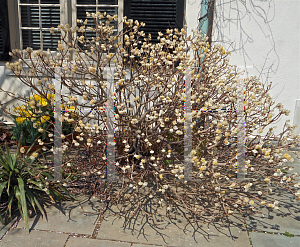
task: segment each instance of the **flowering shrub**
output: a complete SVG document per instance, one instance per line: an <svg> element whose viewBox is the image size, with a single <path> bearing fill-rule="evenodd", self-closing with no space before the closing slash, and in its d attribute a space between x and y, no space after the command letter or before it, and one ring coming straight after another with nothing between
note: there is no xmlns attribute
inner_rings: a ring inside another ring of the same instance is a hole
<svg viewBox="0 0 300 247"><path fill-rule="evenodd" d="M294 126L290 126L287 122L279 136L273 133L274 128L269 126L277 121L282 114L289 115L281 104L276 105L269 93L271 85L263 85L255 76L244 80L245 156L244 172L251 181L235 179L237 166L236 156L238 121L237 87L241 79L236 67L229 65L228 54L220 44L210 47L207 41L207 37L195 32L193 36L187 36L186 30L168 29L165 34L159 33L159 43L151 43L151 37L138 29L145 24L123 18L124 29L114 33L114 27L109 23L118 17L99 13L87 15L94 19L94 25L88 25L88 21L78 20L80 27L73 27L60 25L50 31L60 38L56 55L40 50L34 51L30 48L23 50L14 50L12 54L16 62L6 64L20 79L23 83L31 87L49 103L49 99L42 92L49 91L54 93L54 86L49 78L55 78L55 66L62 67L62 85L70 91L70 96L62 95L63 106L87 109L79 114L77 120L71 119L69 114L64 114L63 119L74 123L75 129L81 135L71 145L78 147L85 136L84 144L89 150L90 166L81 166L85 182L91 182L95 193L99 193L103 200L109 200L119 205L120 212L129 217L142 213L151 217L158 207L163 207L167 215L180 210L196 221L207 222L219 217L230 215L235 211L253 213L262 205L277 208L277 202L268 202L264 200L264 195L269 192L271 184L288 189L299 199L300 192L295 189L299 184L297 174L285 174L293 160L287 152L289 147L299 143L299 136L293 136ZM107 117L105 112L98 109L105 109L107 101L107 89L110 85L105 73L107 67L116 69L112 72L115 80L114 102L115 106L114 124L116 177L122 180L120 187L116 190L113 182L107 182L101 187L101 179L106 177L107 158L106 153L106 131ZM187 126L185 110L187 99L185 71L190 69L192 121L190 125L193 135L193 147L191 151L193 168L191 174L196 181L186 181L184 136ZM75 162L65 161L65 171L72 173ZM95 32L95 37L88 38L88 32ZM67 150L70 143L64 142L63 149ZM28 68L23 65L26 60ZM149 205L155 209L150 211ZM38 77L37 81L31 77Z"/></svg>

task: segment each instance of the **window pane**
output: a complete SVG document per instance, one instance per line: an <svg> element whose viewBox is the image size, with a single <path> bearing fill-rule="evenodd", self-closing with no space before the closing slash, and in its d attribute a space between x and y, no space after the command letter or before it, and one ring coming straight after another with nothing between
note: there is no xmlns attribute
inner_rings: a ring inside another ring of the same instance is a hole
<svg viewBox="0 0 300 247"><path fill-rule="evenodd" d="M94 45L95 45L95 41L97 36L96 37L96 32L91 31L87 31L85 35L85 33L78 33L78 37L79 36L83 35L85 38L86 40L86 38L92 43L87 42L86 46L78 41L78 45L81 49L86 50L91 44ZM112 47L109 52L112 53L114 53L115 52L114 47ZM117 32L113 32L111 36L116 36L117 34ZM104 43L108 43L109 42L107 38L106 38L104 42ZM113 42L116 43L119 41L117 40L115 41ZM92 41L93 39L94 37L94 42Z"/></svg>
<svg viewBox="0 0 300 247"><path fill-rule="evenodd" d="M103 14L105 12L108 14L106 15L110 15L112 16L118 14L118 10L117 7L107 7L99 6L98 8L98 12L99 11Z"/></svg>
<svg viewBox="0 0 300 247"><path fill-rule="evenodd" d="M86 12L93 13L97 12L95 7L77 7L77 19L81 19L83 20L88 19L88 26L94 26L94 21L92 17L86 17ZM107 7L99 6L98 9L102 14L106 11L107 15L111 15L112 16L117 14L118 10L118 8L116 7ZM115 21L111 21L110 24L114 26L116 29L117 23L116 21ZM102 20L104 22L108 19L104 17Z"/></svg>
<svg viewBox="0 0 300 247"><path fill-rule="evenodd" d="M84 21L86 19L88 19L90 25L94 22L92 17L88 17L86 16L86 12L93 13L97 12L96 11L96 7L77 7L77 19L82 19Z"/></svg>
<svg viewBox="0 0 300 247"><path fill-rule="evenodd" d="M146 23L145 27L139 29L145 31L146 34L150 33L152 37L152 42L158 42L157 38L158 34L158 31L165 33L166 29L171 28L178 28L180 23L176 23L177 8L178 0L130 0L127 4L125 0L125 4L126 14L131 19Z"/></svg>
<svg viewBox="0 0 300 247"><path fill-rule="evenodd" d="M41 0L41 4L59 4L59 0Z"/></svg>
<svg viewBox="0 0 300 247"><path fill-rule="evenodd" d="M60 8L58 7L42 7L41 9L42 23L42 27L45 28L57 27L60 23Z"/></svg>
<svg viewBox="0 0 300 247"><path fill-rule="evenodd" d="M35 50L40 49L40 31L38 30L22 30L22 37L23 45L23 49L27 49L25 48L30 47L34 49Z"/></svg>
<svg viewBox="0 0 300 247"><path fill-rule="evenodd" d="M98 0L98 4L112 4L113 6L113 4L117 5L118 4L118 0Z"/></svg>
<svg viewBox="0 0 300 247"><path fill-rule="evenodd" d="M96 0L77 0L77 4L96 4Z"/></svg>
<svg viewBox="0 0 300 247"><path fill-rule="evenodd" d="M59 4L60 2L60 0L41 0L41 4ZM39 3L38 0L20 0L20 3L32 3L37 4Z"/></svg>
<svg viewBox="0 0 300 247"><path fill-rule="evenodd" d="M118 0L98 0L98 4L118 4ZM77 0L77 4L96 4L96 0Z"/></svg>
<svg viewBox="0 0 300 247"><path fill-rule="evenodd" d="M85 38L86 40L86 38L90 41L92 41L92 38L96 38L96 33L91 31L89 31L85 33L80 33L77 35L81 36L82 34ZM85 45L79 42L78 43L79 47L84 50L85 50L88 48L86 47L90 45L88 41L87 44L87 46L83 46Z"/></svg>
<svg viewBox="0 0 300 247"><path fill-rule="evenodd" d="M20 3L38 3L38 0L20 0Z"/></svg>
<svg viewBox="0 0 300 247"><path fill-rule="evenodd" d="M103 14L104 12L108 13L106 14L109 15L113 16L118 14L118 8L116 7L102 7L102 6L100 7L99 5L98 10L99 11ZM117 21L113 21L115 20L111 21L110 20L110 25L113 25L115 29L117 26ZM105 16L102 20L104 23L107 19L108 20Z"/></svg>
<svg viewBox="0 0 300 247"><path fill-rule="evenodd" d="M43 31L43 50L47 50L48 49L52 50L56 50L58 44L59 36L58 36L54 34L52 34L48 31Z"/></svg>
<svg viewBox="0 0 300 247"><path fill-rule="evenodd" d="M32 6L21 6L21 22L23 27L39 27L39 8L35 6L31 7Z"/></svg>

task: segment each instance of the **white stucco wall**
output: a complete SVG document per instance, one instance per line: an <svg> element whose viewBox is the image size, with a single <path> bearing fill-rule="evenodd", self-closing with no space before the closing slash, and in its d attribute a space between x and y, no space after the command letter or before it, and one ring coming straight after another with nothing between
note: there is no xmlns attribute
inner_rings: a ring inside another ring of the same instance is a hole
<svg viewBox="0 0 300 247"><path fill-rule="evenodd" d="M22 83L21 82L16 76L12 75L12 72L6 69L5 62L0 62L0 88L8 92L12 92L17 95L25 95L29 93L29 88ZM8 94L4 92L0 92L0 100L1 104L5 103L6 105L6 110L8 106L11 110L13 106L14 105L18 103L23 103L16 100L13 100ZM3 120L11 122L12 121L5 112L0 109L0 119Z"/></svg>
<svg viewBox="0 0 300 247"><path fill-rule="evenodd" d="M293 120L297 115L295 112L296 100L300 98L300 53L299 46L300 0L255 0L251 1L231 0L216 0L215 5L213 32L213 41L221 43L226 49L232 52L230 62L235 65L240 66L254 66L248 69L248 75L255 75L260 77L263 82L273 82L273 87L271 91L271 95L276 98L277 103L281 102L292 113L287 117L283 117L276 125L278 126L277 131L281 130L284 124L285 120L290 119L293 125ZM197 21L200 12L201 0L186 0L186 17L189 34L192 29L197 29ZM299 126L297 133L300 131L300 124L298 116L297 119Z"/></svg>

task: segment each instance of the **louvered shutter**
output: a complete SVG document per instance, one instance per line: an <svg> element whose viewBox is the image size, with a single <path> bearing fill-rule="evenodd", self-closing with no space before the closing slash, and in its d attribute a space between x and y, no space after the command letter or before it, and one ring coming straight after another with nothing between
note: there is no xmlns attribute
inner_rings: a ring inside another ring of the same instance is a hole
<svg viewBox="0 0 300 247"><path fill-rule="evenodd" d="M8 17L7 0L0 0L0 61L8 61L12 58L9 55L10 48L10 44L9 29Z"/></svg>
<svg viewBox="0 0 300 247"><path fill-rule="evenodd" d="M181 29L183 26L184 4L185 0L124 0L124 16L126 16L130 19L137 20L146 24L145 27L141 28L146 34L150 33L152 37L152 42L158 42L157 37L159 31L165 33L166 29L172 29L176 28Z"/></svg>

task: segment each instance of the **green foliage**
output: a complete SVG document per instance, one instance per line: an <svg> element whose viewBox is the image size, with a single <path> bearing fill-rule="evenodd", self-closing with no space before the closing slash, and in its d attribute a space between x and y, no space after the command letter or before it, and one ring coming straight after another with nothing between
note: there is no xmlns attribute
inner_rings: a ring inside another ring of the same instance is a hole
<svg viewBox="0 0 300 247"><path fill-rule="evenodd" d="M20 139L21 133L23 133L23 139L21 145L30 145L36 142L37 138L39 138L44 142L48 136L45 130L41 133L37 130L40 128L47 130L51 124L50 119L53 121L53 110L48 104L46 100L37 95L34 95L30 102L35 102L33 98L37 99L37 103L39 103L39 107L34 106L29 104L13 108L16 114L17 112L17 116L11 115L14 119L15 126L13 129L13 139L18 140Z"/></svg>
<svg viewBox="0 0 300 247"><path fill-rule="evenodd" d="M47 138L47 134L44 130L43 134L39 133L38 128L34 128L33 125L32 121L29 119L25 119L22 123L18 123L15 118L14 121L15 125L13 128L12 135L13 133L12 139L16 140L20 140L20 137L22 133L26 138L23 138L22 141L21 145L30 145L34 143L36 143L36 140L39 138L37 137L41 137L42 142L43 141Z"/></svg>
<svg viewBox="0 0 300 247"><path fill-rule="evenodd" d="M26 155L24 159L20 159L20 145L21 141L20 139L16 154L11 154L7 145L6 148L6 154L1 148L0 161L0 198L2 200L8 198L4 212L0 212L8 219L10 219L12 214L12 208L17 206L21 215L25 222L27 230L29 230L28 221L28 213L29 209L35 212L39 211L44 215L43 202L56 199L60 199L64 200L69 199L77 199L68 192L64 186L57 182L53 182L54 177L52 172L43 165L42 166ZM0 213L0 219L3 225L5 222L2 215ZM38 199L42 199L39 203Z"/></svg>

